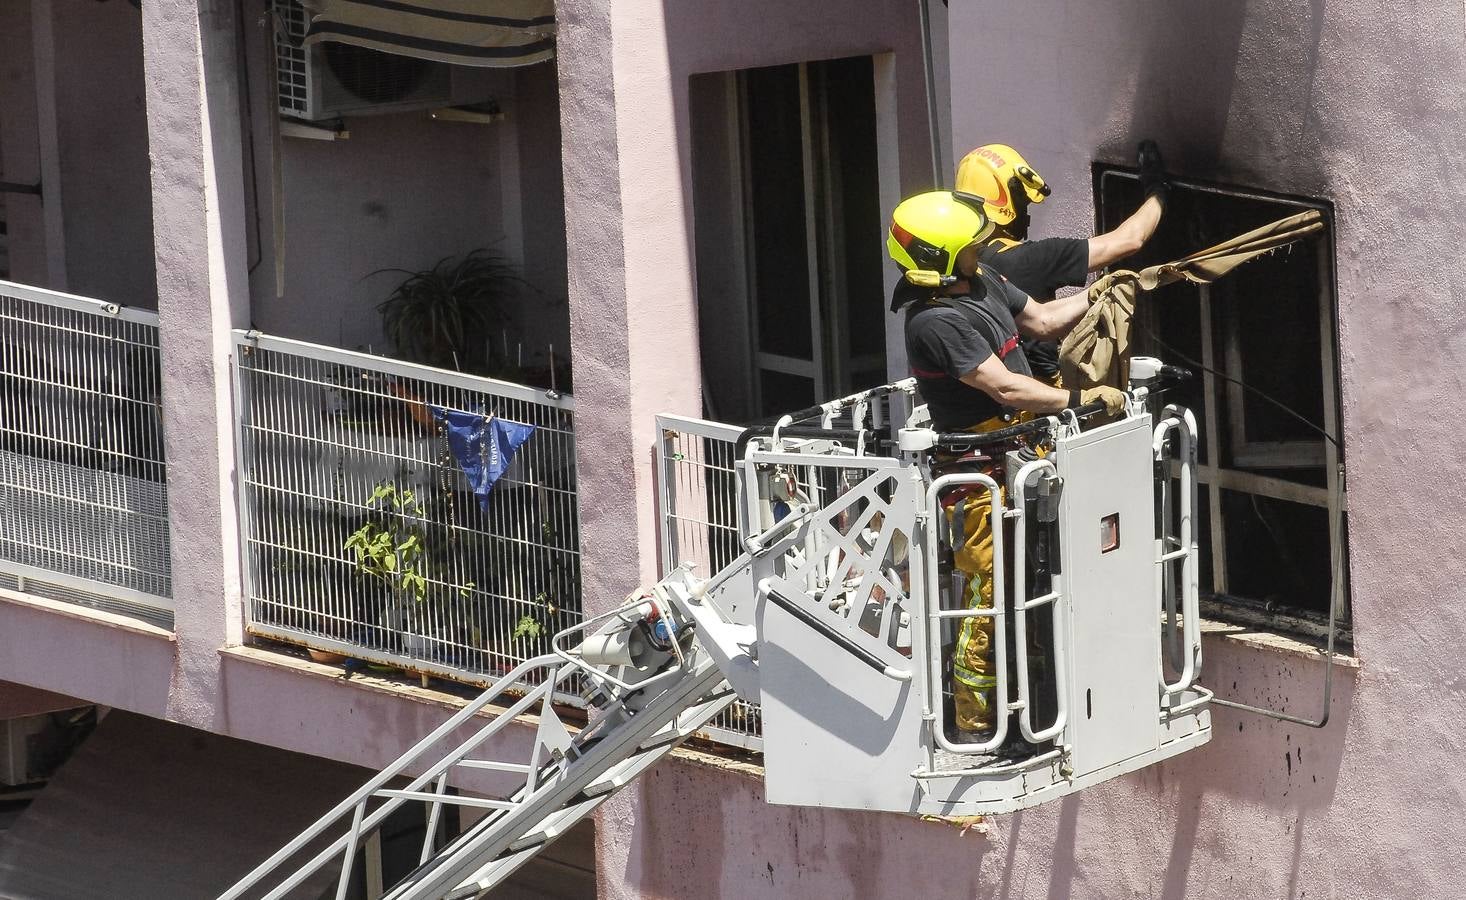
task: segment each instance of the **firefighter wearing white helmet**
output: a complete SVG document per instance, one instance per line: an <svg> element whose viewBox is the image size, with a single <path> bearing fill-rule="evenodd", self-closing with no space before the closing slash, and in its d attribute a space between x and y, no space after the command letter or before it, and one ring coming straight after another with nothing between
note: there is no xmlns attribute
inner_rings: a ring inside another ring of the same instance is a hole
<svg viewBox="0 0 1466 900"><path fill-rule="evenodd" d="M887 244L890 256L903 271L892 308L904 310L907 358L937 430L985 433L1036 413L1051 413L1100 399L1112 414L1122 409L1124 394L1108 386L1070 393L1033 378L1018 336L1058 340L1080 320L1089 304L1083 294L1045 304L1037 303L978 260L978 252L993 230L980 197L940 191L917 195L901 203L893 213ZM984 741L995 725L992 617L964 617L953 656L955 740ZM943 501L962 540L954 555L954 565L967 579L964 602L970 608L992 608L993 535L989 523L990 496L984 491L963 496L955 492ZM983 461L943 460L946 465L979 469L1002 483L1000 466L986 457Z"/></svg>
<svg viewBox="0 0 1466 900"><path fill-rule="evenodd" d="M1141 185L1147 197L1137 210L1114 230L1084 238L1055 237L1029 241L1030 207L1051 195L1051 187L1015 149L1003 144L988 144L974 149L961 160L956 171L956 189L982 198L984 211L995 227L980 252L980 259L1040 302L1052 299L1061 287L1083 286L1089 273L1103 268L1138 251L1154 232L1161 219L1169 190L1158 145L1148 140L1141 143L1137 156ZM1025 343L1025 350L1036 377L1058 384L1058 349L1050 342Z"/></svg>

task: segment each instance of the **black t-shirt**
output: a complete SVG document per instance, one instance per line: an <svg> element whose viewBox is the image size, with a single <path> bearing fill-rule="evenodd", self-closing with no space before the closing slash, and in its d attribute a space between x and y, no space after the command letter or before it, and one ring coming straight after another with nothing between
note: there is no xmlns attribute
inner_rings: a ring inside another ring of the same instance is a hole
<svg viewBox="0 0 1466 900"><path fill-rule="evenodd" d="M1041 302L1053 299L1060 287L1085 285L1088 272L1088 240L1066 238L1046 238L1023 242L1005 249L999 244L989 244L980 250L979 259L1004 276L1021 290ZM1059 371L1057 343L1024 338L1022 344L1036 377L1046 380Z"/></svg>
<svg viewBox="0 0 1466 900"><path fill-rule="evenodd" d="M963 430L1002 413L1002 406L985 393L959 380L993 355L999 356L1010 371L1026 375L1032 374L1020 344L1015 318L1028 302L1028 296L984 267L973 283L973 292L968 295L935 298L930 291L919 291L906 310L905 339L909 365L918 382L935 426L940 431ZM911 296L911 291L897 285L895 301Z"/></svg>

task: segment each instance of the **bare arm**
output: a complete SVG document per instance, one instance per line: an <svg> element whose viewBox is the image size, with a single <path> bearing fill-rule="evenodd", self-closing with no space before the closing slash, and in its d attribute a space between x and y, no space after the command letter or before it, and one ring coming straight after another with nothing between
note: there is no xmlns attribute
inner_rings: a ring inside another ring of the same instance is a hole
<svg viewBox="0 0 1466 900"><path fill-rule="evenodd" d="M1042 303L1030 299L1014 319L1022 335L1043 340L1060 340L1082 319L1089 305L1087 292L1081 291L1075 294Z"/></svg>
<svg viewBox="0 0 1466 900"><path fill-rule="evenodd" d="M1105 267L1138 251L1156 230L1162 215L1162 207L1159 199L1154 195L1148 197L1136 211L1116 228L1108 232L1092 237L1088 240L1089 249L1088 264L1089 271L1095 271Z"/></svg>
<svg viewBox="0 0 1466 900"><path fill-rule="evenodd" d="M1006 407L1038 413L1053 413L1066 408L1069 403L1069 393L1027 376L1010 371L997 356L993 354L976 368L962 376L961 381L970 386L982 391L994 400Z"/></svg>

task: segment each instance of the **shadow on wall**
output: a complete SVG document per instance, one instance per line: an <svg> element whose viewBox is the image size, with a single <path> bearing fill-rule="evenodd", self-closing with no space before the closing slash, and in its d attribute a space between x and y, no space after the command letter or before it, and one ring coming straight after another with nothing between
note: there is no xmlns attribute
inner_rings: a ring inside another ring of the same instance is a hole
<svg viewBox="0 0 1466 900"><path fill-rule="evenodd" d="M955 828L888 813L861 813L766 805L761 784L745 775L682 763L669 763L653 769L634 790L639 794L634 822L615 820L622 833L602 833L598 838L624 844L632 851L625 872L615 874L631 891L610 896L697 897L707 900L785 900L791 898L983 897L981 871L995 848L993 842L975 834L963 835ZM611 832L612 821L604 817L601 831ZM604 865L609 858L604 844L599 857Z"/></svg>
<svg viewBox="0 0 1466 900"><path fill-rule="evenodd" d="M1337 668L1330 723L1321 731L1228 709L1213 708L1213 738L1207 746L1039 808L994 820L994 837L1005 843L1005 860L995 879L978 897L1006 900L1043 896L1055 900L1076 896L1109 896L1119 889L1118 881L1145 895L1172 898L1191 896L1197 878L1214 877L1214 870L1193 871L1197 858L1228 865L1227 860L1253 859L1263 873L1288 880L1287 896L1294 896L1307 847L1307 821L1322 820L1335 801L1353 707L1357 670ZM1221 696L1310 718L1320 712L1322 670L1319 662L1267 652L1214 650L1207 682ZM1277 842L1260 842L1257 828L1237 829L1240 821L1276 826ZM1155 859L1155 870L1115 865L1116 861ZM1259 896L1273 889L1258 885Z"/></svg>
<svg viewBox="0 0 1466 900"><path fill-rule="evenodd" d="M1029 811L991 818L986 836L897 815L766 805L761 783L745 775L674 761L657 767L637 785L635 813L603 818L602 878L641 895L758 898L811 897L975 897L993 900L1113 896L1183 897L1217 891L1248 858L1258 880L1251 896L1296 896L1304 868L1331 838L1324 824L1344 802L1336 799L1348 743L1362 725L1353 719L1357 670L1336 669L1331 723L1318 731L1228 710L1214 709L1214 737L1208 746ZM1305 716L1316 715L1322 671L1318 662L1272 652L1208 645L1208 683L1224 696ZM615 870L619 852L627 854L625 872Z"/></svg>
<svg viewBox="0 0 1466 900"><path fill-rule="evenodd" d="M1272 873L1287 872L1290 897L1305 855L1305 822L1323 818L1334 803L1349 737L1358 670L1335 667L1330 722L1320 730L1239 711L1213 707L1213 741L1200 750L1138 773L1127 782L1176 812L1164 832L1170 844L1163 874L1158 872L1162 897L1186 897L1197 852L1212 859L1234 859L1261 852L1256 830L1239 832L1227 823L1244 811L1254 823L1260 818L1281 827L1288 846L1272 845ZM1308 718L1317 716L1321 710L1323 669L1319 661L1267 652L1218 647L1208 660L1208 683L1223 697Z"/></svg>
<svg viewBox="0 0 1466 900"><path fill-rule="evenodd" d="M1318 100L1315 93L1324 15L1324 0L1292 0L1265 11L1248 4L1216 4L1198 0L1184 0L1178 3L1146 6L1145 14L1136 18L1149 24L1144 32L1129 32L1112 52L1135 56L1138 62L1132 105L1111 102L1096 109L1114 111L1096 142L1096 159L1130 160L1139 137L1160 138L1171 170L1213 180L1236 181L1294 193L1320 192L1326 187L1321 150L1328 144L1317 118ZM1293 176L1284 182L1273 164L1285 162ZM1115 83L1116 92L1127 86Z"/></svg>

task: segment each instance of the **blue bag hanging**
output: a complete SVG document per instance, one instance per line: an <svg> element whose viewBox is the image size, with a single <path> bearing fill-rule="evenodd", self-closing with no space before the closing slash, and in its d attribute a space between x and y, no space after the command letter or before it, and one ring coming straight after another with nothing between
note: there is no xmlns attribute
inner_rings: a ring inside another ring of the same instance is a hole
<svg viewBox="0 0 1466 900"><path fill-rule="evenodd" d="M432 413L442 426L450 449L484 510L488 509L489 495L495 484L509 467L515 454L535 430L535 426L506 420L498 417L431 407Z"/></svg>

